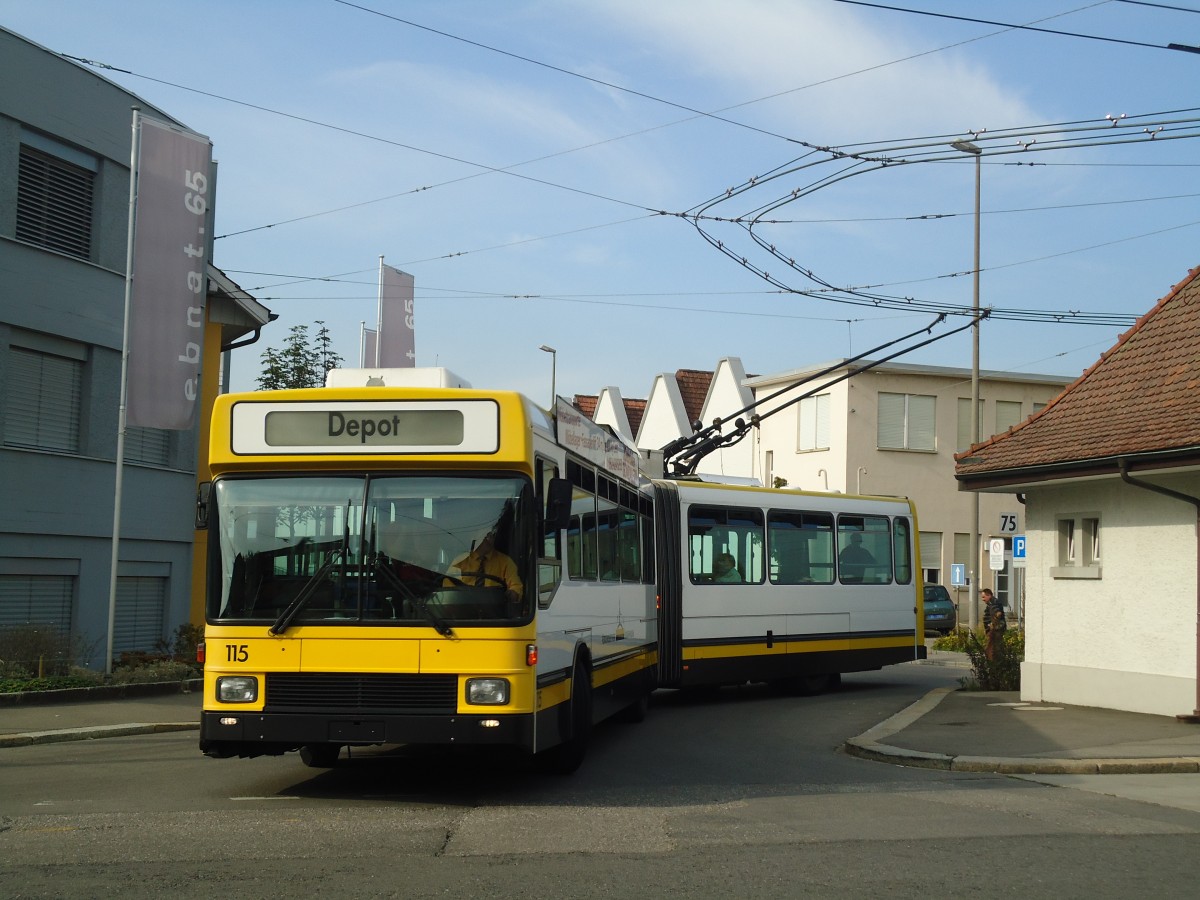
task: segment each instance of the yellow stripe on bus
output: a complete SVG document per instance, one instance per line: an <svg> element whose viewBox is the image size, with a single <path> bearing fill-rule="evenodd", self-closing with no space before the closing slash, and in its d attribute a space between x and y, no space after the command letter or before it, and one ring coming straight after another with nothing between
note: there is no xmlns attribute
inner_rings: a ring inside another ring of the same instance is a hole
<svg viewBox="0 0 1200 900"><path fill-rule="evenodd" d="M841 639L810 641L776 641L773 647L767 647L765 642L749 644L727 644L686 647L681 655L684 660L698 660L838 651L908 647L913 645L913 637L879 637L847 640Z"/></svg>

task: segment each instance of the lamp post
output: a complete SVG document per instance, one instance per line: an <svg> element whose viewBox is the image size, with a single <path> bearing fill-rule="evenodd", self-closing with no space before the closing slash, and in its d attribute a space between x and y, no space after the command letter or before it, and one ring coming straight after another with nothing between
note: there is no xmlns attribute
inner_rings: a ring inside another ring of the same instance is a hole
<svg viewBox="0 0 1200 900"><path fill-rule="evenodd" d="M539 349L552 355L552 371L551 398L549 410L553 417L556 405L556 349L544 344L539 347Z"/></svg>
<svg viewBox="0 0 1200 900"><path fill-rule="evenodd" d="M956 150L973 155L975 159L974 263L973 268L973 303L971 401L971 445L978 444L980 437L979 404L980 327L979 323L980 303L980 220L981 148L969 141L955 141L950 145ZM978 572L980 556L979 535L980 500L978 491L972 491L972 504L970 546L970 557L968 561L969 603L969 626L973 632L979 625L978 597L979 593Z"/></svg>

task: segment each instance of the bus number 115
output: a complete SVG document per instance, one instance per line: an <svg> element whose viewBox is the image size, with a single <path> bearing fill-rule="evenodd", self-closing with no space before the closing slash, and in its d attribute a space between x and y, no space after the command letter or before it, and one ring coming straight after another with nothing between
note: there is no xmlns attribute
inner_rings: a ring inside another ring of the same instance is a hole
<svg viewBox="0 0 1200 900"><path fill-rule="evenodd" d="M248 649L247 645L226 644L226 652L227 662L248 662Z"/></svg>

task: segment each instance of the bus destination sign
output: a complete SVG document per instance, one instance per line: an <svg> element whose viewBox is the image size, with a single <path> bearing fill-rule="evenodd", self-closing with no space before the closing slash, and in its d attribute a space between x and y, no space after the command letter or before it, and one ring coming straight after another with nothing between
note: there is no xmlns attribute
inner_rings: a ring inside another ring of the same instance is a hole
<svg viewBox="0 0 1200 900"><path fill-rule="evenodd" d="M371 453L493 453L499 448L498 408L492 401L410 402L398 401L385 403L335 402L264 403L242 402L233 406L233 451L238 454Z"/></svg>

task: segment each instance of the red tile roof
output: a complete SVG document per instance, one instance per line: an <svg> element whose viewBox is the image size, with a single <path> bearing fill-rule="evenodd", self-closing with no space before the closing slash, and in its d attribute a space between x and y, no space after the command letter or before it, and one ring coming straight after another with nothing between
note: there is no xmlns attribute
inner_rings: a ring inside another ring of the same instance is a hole
<svg viewBox="0 0 1200 900"><path fill-rule="evenodd" d="M1172 453L1190 448L1200 451L1200 267L1195 268L1074 382L1039 412L1010 429L958 455L957 476L969 487L973 478L1035 467L1094 467L1105 465L1113 471L1116 457Z"/></svg>
<svg viewBox="0 0 1200 900"><path fill-rule="evenodd" d="M642 419L644 415L647 401L643 399L628 399L622 398L625 412L631 428L632 436L636 437ZM594 420L598 401L598 395L584 395L576 394L572 401L572 405L590 419Z"/></svg>
<svg viewBox="0 0 1200 900"><path fill-rule="evenodd" d="M624 407L631 431L633 437L636 437L645 411L647 401L644 399L623 399Z"/></svg>
<svg viewBox="0 0 1200 900"><path fill-rule="evenodd" d="M590 419L593 419L598 401L598 395L582 395L576 394L572 401L572 405L578 410Z"/></svg>
<svg viewBox="0 0 1200 900"><path fill-rule="evenodd" d="M689 421L693 423L699 419L712 380L715 372L686 369L680 369L676 371L675 376Z"/></svg>

